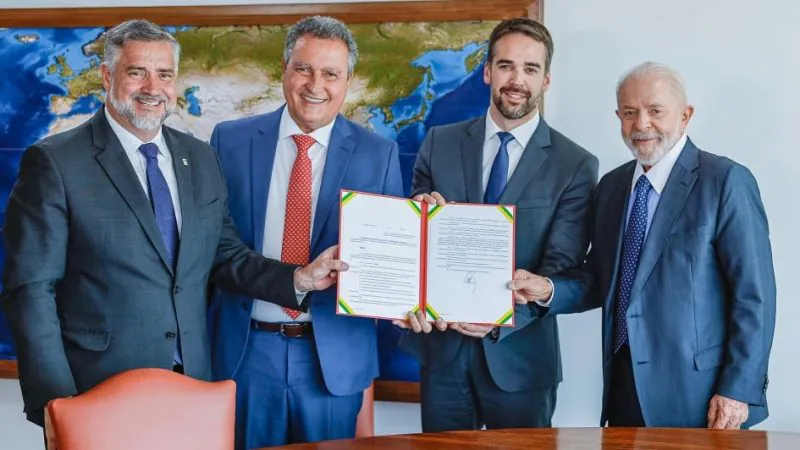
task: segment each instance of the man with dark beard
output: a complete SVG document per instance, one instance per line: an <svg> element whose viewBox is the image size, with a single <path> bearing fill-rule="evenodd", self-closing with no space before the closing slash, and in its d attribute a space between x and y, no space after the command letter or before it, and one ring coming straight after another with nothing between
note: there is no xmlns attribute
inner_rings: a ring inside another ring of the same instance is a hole
<svg viewBox="0 0 800 450"><path fill-rule="evenodd" d="M545 317L602 308L604 397L600 425L643 427L701 427L735 429L761 423L767 416L767 374L776 316L776 290L768 223L756 180L748 169L733 161L698 149L685 133L694 109L688 103L683 81L677 72L661 64L646 62L634 68L621 79L617 89L618 111L623 138L635 159L607 173L599 183L594 200L592 249L584 266L547 279L519 270L511 287L517 291L518 301L538 302Z"/></svg>
<svg viewBox="0 0 800 450"><path fill-rule="evenodd" d="M330 248L305 267L269 260L244 246L229 218L225 185L214 149L199 140L162 125L175 106L179 45L171 35L149 21L135 20L118 25L106 32L102 79L107 92L106 105L87 123L35 143L23 153L18 180L10 195L3 232L7 256L1 297L17 349L20 384L28 420L43 425L43 409L51 399L78 395L115 374L134 368L163 368L201 379L210 379L211 369L206 317L209 282L244 295L264 298L286 307L305 310L304 292L330 287L336 271L347 267L333 258L336 248Z"/></svg>
<svg viewBox="0 0 800 450"><path fill-rule="evenodd" d="M589 234L586 220L592 192L597 180L598 162L594 156L549 126L540 116L538 107L551 79L550 71L553 49L552 37L544 26L525 17L500 22L490 36L483 80L491 87L491 104L486 116L450 125L431 128L419 152L414 172L412 195L429 203L460 202L517 205L516 267L551 274L580 264L586 252ZM557 324L551 317L536 321L533 306L525 304L515 308L515 328L503 328L465 323L434 322L435 330L422 314L409 314L408 320L394 323L406 330L399 345L417 358L421 365L422 425L424 432L486 428L550 427L556 401L557 384L562 380ZM506 302L508 297L485 300Z"/></svg>

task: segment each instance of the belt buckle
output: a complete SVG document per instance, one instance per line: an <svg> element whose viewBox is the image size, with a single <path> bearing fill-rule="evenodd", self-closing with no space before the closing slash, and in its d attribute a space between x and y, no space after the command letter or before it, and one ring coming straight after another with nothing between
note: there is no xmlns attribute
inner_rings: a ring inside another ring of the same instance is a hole
<svg viewBox="0 0 800 450"><path fill-rule="evenodd" d="M280 325L280 329L279 333L283 336L289 338L299 337L297 336L291 336L287 334L287 330L290 329L297 328L301 326L300 324L285 323L281 323Z"/></svg>

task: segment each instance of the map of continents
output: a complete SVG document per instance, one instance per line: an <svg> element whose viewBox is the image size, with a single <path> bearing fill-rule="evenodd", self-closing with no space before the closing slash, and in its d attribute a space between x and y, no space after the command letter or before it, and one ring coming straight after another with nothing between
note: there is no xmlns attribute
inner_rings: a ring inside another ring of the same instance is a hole
<svg viewBox="0 0 800 450"><path fill-rule="evenodd" d="M483 62L486 54L486 39L497 22L440 22L361 24L351 26L359 47L360 57L343 111L346 116L399 143L406 190L410 187L411 172L418 148L428 127L458 121L483 114L488 106L489 92L482 79ZM42 137L71 128L87 120L103 103L104 93L98 69L102 59L102 28L48 28L44 29L0 29L0 216L3 221L7 199L16 177L20 157L25 148ZM280 82L282 53L287 26L254 26L250 27L185 27L171 28L182 47L180 66L178 112L167 120L168 125L207 140L214 125L220 121L272 111L284 102ZM396 349L396 332L390 325L381 324L381 378L396 380L417 380L416 366L408 356ZM14 353L8 328L0 315L0 358L13 358Z"/></svg>

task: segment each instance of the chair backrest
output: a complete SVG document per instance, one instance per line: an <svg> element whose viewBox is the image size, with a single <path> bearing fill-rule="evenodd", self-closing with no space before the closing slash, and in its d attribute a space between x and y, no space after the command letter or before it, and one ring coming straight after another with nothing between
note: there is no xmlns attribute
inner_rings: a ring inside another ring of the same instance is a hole
<svg viewBox="0 0 800 450"><path fill-rule="evenodd" d="M135 369L112 377L79 396L53 400L46 406L48 442L59 450L162 450L187 449L230 450L234 449L235 393L236 387L234 381L207 382L194 379L163 369Z"/></svg>

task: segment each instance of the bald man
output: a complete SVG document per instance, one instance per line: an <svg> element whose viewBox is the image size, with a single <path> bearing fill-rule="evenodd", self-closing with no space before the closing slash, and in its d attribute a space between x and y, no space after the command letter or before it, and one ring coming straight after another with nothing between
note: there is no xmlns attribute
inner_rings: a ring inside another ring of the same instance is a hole
<svg viewBox="0 0 800 450"><path fill-rule="evenodd" d="M616 92L623 140L636 158L603 176L594 195L592 248L584 266L547 279L520 270L511 285L519 302L535 301L543 316L576 313L596 308L603 309L603 355L604 395L601 425L618 426L747 428L764 420L768 414L766 397L768 361L774 332L776 292L768 223L756 180L747 168L729 159L699 150L685 134L692 115L680 74L663 65L647 62L632 69L621 79Z"/></svg>

